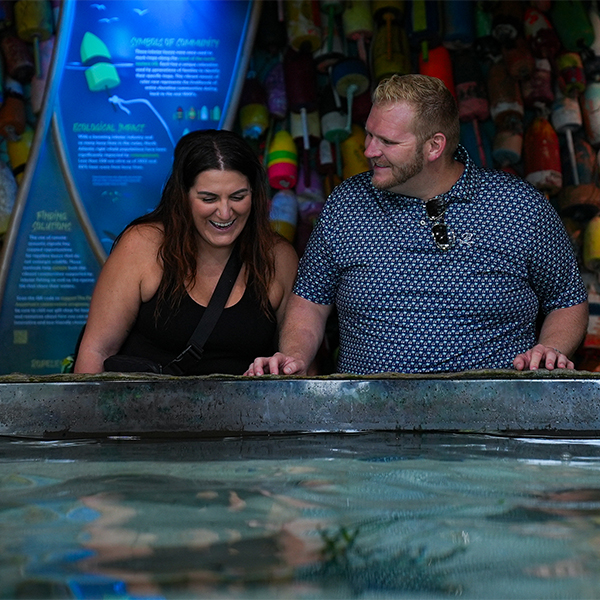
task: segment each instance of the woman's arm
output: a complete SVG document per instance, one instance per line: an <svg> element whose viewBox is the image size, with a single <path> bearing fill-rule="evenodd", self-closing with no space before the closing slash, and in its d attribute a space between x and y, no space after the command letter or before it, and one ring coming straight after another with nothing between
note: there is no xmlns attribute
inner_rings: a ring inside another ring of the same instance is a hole
<svg viewBox="0 0 600 600"><path fill-rule="evenodd" d="M157 261L157 253L162 233L156 228L149 226L139 226L126 232L112 251L102 269L93 293L86 328L81 342L74 369L74 373L99 373L104 371L104 359L118 352L130 331L137 316L141 302L149 300L155 293L162 276L162 270Z"/></svg>
<svg viewBox="0 0 600 600"><path fill-rule="evenodd" d="M271 303L276 312L278 327L280 327L283 320L287 304L291 294L297 272L298 264L298 257L296 252L292 245L284 240L280 240L275 247L275 275L272 287L275 292L270 294Z"/></svg>

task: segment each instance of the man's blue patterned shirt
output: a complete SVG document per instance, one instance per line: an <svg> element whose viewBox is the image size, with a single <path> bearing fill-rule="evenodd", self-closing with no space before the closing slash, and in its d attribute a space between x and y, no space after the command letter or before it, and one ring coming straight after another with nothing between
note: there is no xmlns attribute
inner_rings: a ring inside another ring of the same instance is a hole
<svg viewBox="0 0 600 600"><path fill-rule="evenodd" d="M475 165L461 146L454 157L466 165L463 175L443 198L446 205L444 220L455 241L450 250L442 251L435 244L423 201L374 188L369 171L350 178L335 189L326 203L301 261L294 293L317 304L337 305L340 333L339 372L362 374L385 372L453 372L475 369L511 368L514 357L536 344L535 325L539 308L544 314L586 301L587 295L568 236L556 211L539 191L523 180L500 171L486 170Z"/></svg>

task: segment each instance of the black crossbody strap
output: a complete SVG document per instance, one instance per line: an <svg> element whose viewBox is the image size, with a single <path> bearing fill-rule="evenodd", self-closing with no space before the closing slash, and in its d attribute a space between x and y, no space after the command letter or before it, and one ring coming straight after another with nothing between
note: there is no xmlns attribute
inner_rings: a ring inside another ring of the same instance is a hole
<svg viewBox="0 0 600 600"><path fill-rule="evenodd" d="M201 358L204 346L222 312L240 271L242 264L235 247L222 273L208 305L188 342L187 348L165 367L164 371L170 371L180 375L186 374Z"/></svg>

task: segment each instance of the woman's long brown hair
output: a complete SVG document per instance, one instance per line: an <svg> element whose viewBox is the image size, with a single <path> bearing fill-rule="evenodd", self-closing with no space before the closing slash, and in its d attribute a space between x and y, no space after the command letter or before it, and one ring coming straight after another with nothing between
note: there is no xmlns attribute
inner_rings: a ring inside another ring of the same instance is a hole
<svg viewBox="0 0 600 600"><path fill-rule="evenodd" d="M250 184L252 193L251 211L247 222L239 237L235 248L247 270L248 281L253 283L264 313L271 316L268 293L270 284L275 274L275 264L273 248L278 238L269 225L269 204L265 172L256 154L243 138L236 133L224 130L201 130L184 135L176 145L172 170L163 190L159 204L153 211L132 221L125 230L140 224L162 224L164 237L158 253L163 265L163 275L158 290L157 306L166 305L175 309L196 279L199 250L197 234L192 216L189 194L198 174L207 170L236 171L246 176Z"/></svg>

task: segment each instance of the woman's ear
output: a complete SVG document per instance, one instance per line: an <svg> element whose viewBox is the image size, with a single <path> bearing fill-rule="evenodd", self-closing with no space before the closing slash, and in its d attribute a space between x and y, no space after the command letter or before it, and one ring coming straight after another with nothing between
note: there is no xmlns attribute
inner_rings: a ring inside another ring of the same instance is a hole
<svg viewBox="0 0 600 600"><path fill-rule="evenodd" d="M430 139L426 141L425 146L425 156L428 161L432 162L440 158L444 151L446 144L446 136L440 132L433 135Z"/></svg>

